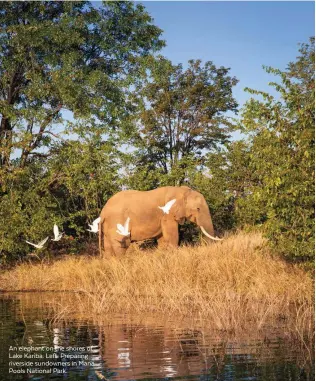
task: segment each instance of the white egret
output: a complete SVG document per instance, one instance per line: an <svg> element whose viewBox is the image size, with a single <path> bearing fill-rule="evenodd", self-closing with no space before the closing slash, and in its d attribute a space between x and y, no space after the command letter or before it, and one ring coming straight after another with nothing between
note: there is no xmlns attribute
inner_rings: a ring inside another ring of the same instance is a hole
<svg viewBox="0 0 316 381"><path fill-rule="evenodd" d="M39 249L43 248L44 244L45 244L49 237L47 237L41 241L37 244L32 243L26 240L27 243L33 246L38 249Z"/></svg>
<svg viewBox="0 0 316 381"><path fill-rule="evenodd" d="M51 240L54 241L58 241L62 238L62 234L64 233L59 233L59 230L57 225L55 223L53 229L54 235L54 239Z"/></svg>
<svg viewBox="0 0 316 381"><path fill-rule="evenodd" d="M169 212L171 208L176 201L176 199L174 199L166 203L166 205L161 207L159 205L158 208L162 210L163 210L164 214L169 214Z"/></svg>
<svg viewBox="0 0 316 381"><path fill-rule="evenodd" d="M121 235L126 236L130 235L129 228L129 224L130 218L128 217L124 225L124 226L120 224L117 224L117 228L116 232Z"/></svg>
<svg viewBox="0 0 316 381"><path fill-rule="evenodd" d="M99 217L93 221L92 224L88 224L90 228L91 229L88 229L86 230L94 233L97 233L98 231L98 225L101 219L101 217Z"/></svg>

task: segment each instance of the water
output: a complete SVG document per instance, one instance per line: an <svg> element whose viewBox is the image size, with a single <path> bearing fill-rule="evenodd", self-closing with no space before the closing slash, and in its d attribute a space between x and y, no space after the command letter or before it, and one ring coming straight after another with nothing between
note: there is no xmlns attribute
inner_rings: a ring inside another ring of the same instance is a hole
<svg viewBox="0 0 316 381"><path fill-rule="evenodd" d="M312 366L309 362L303 346L289 341L283 331L274 328L261 335L256 331L234 338L224 333L191 326L173 319L166 321L160 316L151 316L138 322L137 318L124 315L92 321L67 316L62 313L62 306L57 312L51 308L52 293L0 294L0 380L153 380L164 379L214 381L287 381L313 380ZM63 300L61 295L57 304Z"/></svg>

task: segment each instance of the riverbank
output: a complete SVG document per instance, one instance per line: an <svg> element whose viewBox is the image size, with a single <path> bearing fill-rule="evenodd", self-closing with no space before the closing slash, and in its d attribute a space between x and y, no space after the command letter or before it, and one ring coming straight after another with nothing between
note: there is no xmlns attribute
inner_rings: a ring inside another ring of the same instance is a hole
<svg viewBox="0 0 316 381"><path fill-rule="evenodd" d="M247 329L250 325L256 329L282 323L289 332L298 333L303 337L312 338L314 313L313 300L313 280L307 273L272 256L260 234L249 234L239 233L211 246L187 247L166 251L166 250L141 251L137 249L131 250L123 259L111 258L105 260L95 257L67 257L52 263L23 264L0 275L1 290L14 291L18 290L57 291L75 292L68 305L62 307L69 313L97 315L122 312L145 313L157 313L176 316L197 316L209 322L216 329L229 331Z"/></svg>

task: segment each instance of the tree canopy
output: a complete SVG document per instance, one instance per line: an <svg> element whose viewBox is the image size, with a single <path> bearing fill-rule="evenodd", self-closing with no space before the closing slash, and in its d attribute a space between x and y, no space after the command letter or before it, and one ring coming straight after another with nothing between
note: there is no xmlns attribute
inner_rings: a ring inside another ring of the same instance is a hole
<svg viewBox="0 0 316 381"><path fill-rule="evenodd" d="M22 167L35 156L41 156L37 149L50 145L54 132L50 129L53 124L64 122L61 111L69 110L76 118L95 119L109 126L116 126L119 122L119 117L126 111L125 92L133 78L138 77L143 58L164 45L159 38L161 30L153 25L150 17L140 5L135 6L129 2L104 2L97 9L88 2L53 2L5 2L0 5L0 101L1 113L0 136L0 162L1 168L9 167L13 152L18 159L18 166Z"/></svg>
<svg viewBox="0 0 316 381"><path fill-rule="evenodd" d="M236 78L229 75L229 68L217 67L209 60L203 66L201 60L189 60L187 70L181 64L174 65L163 56L151 61L150 74L145 83L141 83L136 89L133 99L138 106L135 121L135 133L129 136L130 142L137 149L135 168L144 167L143 177L148 177L148 172L156 170L159 177L156 182L157 186L162 184L179 185L188 177L190 168L194 170L199 165L203 165L205 152L215 150L229 140L231 128L227 115L227 111L236 112L238 105L232 94L232 89L238 82Z"/></svg>

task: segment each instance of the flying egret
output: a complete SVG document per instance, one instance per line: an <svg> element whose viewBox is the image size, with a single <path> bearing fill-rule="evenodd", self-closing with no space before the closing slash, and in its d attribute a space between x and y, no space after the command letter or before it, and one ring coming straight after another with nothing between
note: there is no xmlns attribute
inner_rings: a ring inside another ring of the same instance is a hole
<svg viewBox="0 0 316 381"><path fill-rule="evenodd" d="M130 235L129 228L129 224L130 218L128 217L123 227L121 224L117 224L117 228L116 232L121 235L126 236Z"/></svg>
<svg viewBox="0 0 316 381"><path fill-rule="evenodd" d="M43 248L44 244L45 244L49 237L47 236L46 238L41 241L37 244L32 243L26 240L27 243L33 246L38 249L39 249Z"/></svg>
<svg viewBox="0 0 316 381"><path fill-rule="evenodd" d="M98 231L98 225L101 219L101 217L99 217L93 221L92 224L88 224L90 228L91 229L88 229L86 230L94 233L97 233Z"/></svg>
<svg viewBox="0 0 316 381"><path fill-rule="evenodd" d="M59 233L59 230L57 225L55 223L53 229L54 235L54 239L51 240L55 241L59 241L62 237L62 234L64 233Z"/></svg>
<svg viewBox="0 0 316 381"><path fill-rule="evenodd" d="M162 211L163 209L164 214L169 214L169 212L172 206L176 201L176 199L174 199L166 203L166 205L161 207L159 205L158 208L160 208Z"/></svg>

